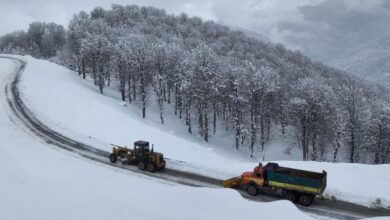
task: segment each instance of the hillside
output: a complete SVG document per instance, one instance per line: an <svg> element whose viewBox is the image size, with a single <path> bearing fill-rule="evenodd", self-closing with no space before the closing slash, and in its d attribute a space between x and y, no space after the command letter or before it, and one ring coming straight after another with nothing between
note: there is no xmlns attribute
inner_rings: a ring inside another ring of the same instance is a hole
<svg viewBox="0 0 390 220"><path fill-rule="evenodd" d="M261 204L248 201L244 199L235 191L195 187L190 187L113 167L100 164L43 142L26 128L8 105L4 88L13 77L18 63L0 57L0 80L2 89L0 91L1 104L0 119L0 164L2 168L0 172L0 219L30 219L35 220L64 219L111 219L113 215L117 218L126 219L130 218L150 220L159 219L173 220L220 219L229 219L250 218L254 212L261 211L263 216L272 219L314 219L299 211L294 205L286 201L281 201ZM38 71L44 69L51 75L72 81L72 73L50 63L27 58L28 64L25 83L34 85L34 75L41 76ZM62 96L64 92L69 92L77 82L71 82L69 89L62 87L55 92ZM46 90L51 87L52 80L44 80L39 85ZM84 98L90 88L81 86L78 91ZM37 100L36 93L32 94L24 93L30 100ZM70 106L74 106L72 100L62 100ZM60 110L61 114L66 114L69 108ZM66 121L67 118L57 118L57 122ZM46 103L47 108L58 103ZM279 213L274 210L284 209L284 213ZM29 103L33 106L41 103ZM59 112L51 112L57 116ZM61 72L51 72L57 70Z"/></svg>
<svg viewBox="0 0 390 220"><path fill-rule="evenodd" d="M91 77L101 93L105 94L108 88L117 89L123 101L140 107L142 118L148 118L151 102L158 105L160 122L164 124L167 118L174 116L180 119L188 133L202 137L206 143L213 139L229 140L225 147L238 150L238 154L245 152L249 157L264 160L269 156L266 146L276 140L296 138L294 145L300 148L301 160L330 161L343 161L380 164L388 162L390 149L390 107L386 89L348 75L341 71L310 60L299 52L286 50L283 45L275 45L251 38L240 32L231 30L227 27L195 17L167 15L164 10L147 7L113 5L112 9L108 10L98 7L89 13L81 12L72 19L66 32L66 41L55 41L63 30L53 24L33 23L26 34L7 35L2 41L0 48L11 48L16 52L27 52L38 57L48 57L56 50L56 57L52 57L53 61L77 70L84 79ZM27 39L33 47L25 48L22 39ZM226 134L223 139L217 137L221 134Z"/></svg>
<svg viewBox="0 0 390 220"><path fill-rule="evenodd" d="M386 85L390 85L389 71L389 61L390 53L388 40L390 35L390 25L389 21L390 9L388 1L360 1L340 0L336 1L328 0L313 1L295 0L288 4L284 4L277 2L267 3L267 1L259 1L259 4L247 10L252 14L266 13L265 17L270 19L265 19L253 24L253 29L262 34L269 37L271 41L275 41L287 44L289 48L299 48L306 55L313 59L346 71L350 74L372 81L381 83ZM278 18L273 19L269 14L273 11L282 14ZM269 20L273 21L277 20L273 26L269 28Z"/></svg>
<svg viewBox="0 0 390 220"><path fill-rule="evenodd" d="M390 35L389 35L357 47L342 55L336 59L330 61L330 64L344 69L349 72L354 73L361 77L377 82L383 83L385 85L390 86L390 44Z"/></svg>
<svg viewBox="0 0 390 220"><path fill-rule="evenodd" d="M98 89L93 86L93 82L85 81L80 81L76 73L49 62L26 57L28 65L21 82L22 96L29 108L34 112L36 116L52 129L73 139L78 140L105 151L111 151L111 143L130 146L132 142L142 139L150 141L156 151L163 152L168 159L167 167L224 179L239 175L246 170L251 170L258 163L253 160L233 154L219 145L206 144L200 140L192 139L190 135L180 132L181 126L169 129L165 126L149 120L143 119L136 107L129 105L124 105L119 96L113 97L109 95L101 96ZM328 173L328 181L324 197L355 203L370 207L390 207L390 196L385 188L390 180L381 174L388 173L389 165L369 165L337 163L311 162L275 161L281 165L320 172L325 169ZM370 177L351 187L351 180L360 179L361 173L365 173ZM375 186L368 189L367 185ZM57 82L55 87L51 86Z"/></svg>

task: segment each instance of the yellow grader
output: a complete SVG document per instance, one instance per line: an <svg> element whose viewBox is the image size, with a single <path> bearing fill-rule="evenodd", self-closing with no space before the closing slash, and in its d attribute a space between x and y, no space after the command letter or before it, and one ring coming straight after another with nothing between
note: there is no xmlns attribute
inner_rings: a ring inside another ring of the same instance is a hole
<svg viewBox="0 0 390 220"><path fill-rule="evenodd" d="M164 158L162 153L154 152L154 150L149 148L149 142L143 141L135 141L134 144L134 148L132 149L125 147L114 145L112 152L109 157L112 163L116 163L119 158L123 164L137 165L140 170L146 170L150 172L153 172L157 170L161 170L165 168L166 162Z"/></svg>

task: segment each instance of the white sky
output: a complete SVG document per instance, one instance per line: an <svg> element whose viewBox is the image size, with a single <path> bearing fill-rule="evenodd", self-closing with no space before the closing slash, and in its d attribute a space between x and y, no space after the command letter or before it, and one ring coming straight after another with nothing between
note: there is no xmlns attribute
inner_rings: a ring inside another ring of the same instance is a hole
<svg viewBox="0 0 390 220"><path fill-rule="evenodd" d="M57 0L0 0L0 35L22 29L26 30L31 22L36 21L53 22L61 24L65 26L75 13L84 10L88 12L97 6L101 6L105 8L110 8L111 4L120 4L124 5L135 4L155 7L164 9L169 13L179 14L184 12L190 15L198 16L204 19L211 19L221 23L256 31L261 33L274 41L283 42L284 32L280 29L280 25L286 22L305 25L313 23L305 19L299 10L299 6L310 4L317 4L327 0L79 0L75 1ZM346 10L352 10L366 12L378 11L383 1L390 1L390 0L329 0L344 2Z"/></svg>

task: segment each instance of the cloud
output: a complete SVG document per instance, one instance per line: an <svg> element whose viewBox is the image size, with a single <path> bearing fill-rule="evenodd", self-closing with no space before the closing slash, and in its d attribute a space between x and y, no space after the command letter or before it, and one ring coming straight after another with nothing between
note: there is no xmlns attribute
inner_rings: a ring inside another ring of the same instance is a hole
<svg viewBox="0 0 390 220"><path fill-rule="evenodd" d="M381 11L383 8L384 0L343 0L344 4L345 4L348 11L356 11L364 13L372 13L377 11Z"/></svg>

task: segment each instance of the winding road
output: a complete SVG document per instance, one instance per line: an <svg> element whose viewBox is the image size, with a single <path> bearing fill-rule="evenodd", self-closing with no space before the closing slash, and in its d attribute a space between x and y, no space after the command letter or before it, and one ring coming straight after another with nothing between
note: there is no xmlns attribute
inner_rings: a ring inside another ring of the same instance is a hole
<svg viewBox="0 0 390 220"><path fill-rule="evenodd" d="M25 127L37 137L45 142L49 144L79 155L87 159L111 166L126 170L129 172L135 172L152 177L185 185L199 187L207 187L218 188L222 187L222 180L193 173L167 168L162 172L154 173L150 173L139 171L136 167L110 163L108 157L110 153L69 138L51 129L40 121L30 109L25 104L18 86L27 63L20 59L12 57L0 56L1 59L8 59L13 60L18 67L14 75L9 77L9 81L5 83L4 92L7 105L12 113L11 120L15 124L21 124ZM346 202L316 199L312 206L308 207L296 206L302 211L312 216L322 219L357 219L380 216L390 216L390 209L373 209ZM250 200L261 202L275 201L281 199L273 196L261 195L255 197L250 197L244 192L240 191L242 196Z"/></svg>

